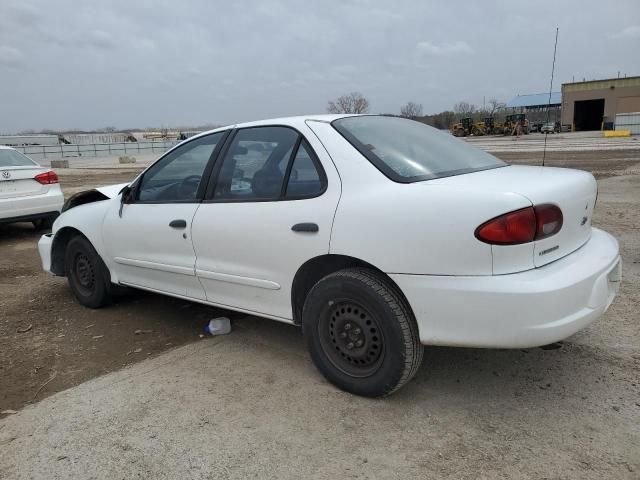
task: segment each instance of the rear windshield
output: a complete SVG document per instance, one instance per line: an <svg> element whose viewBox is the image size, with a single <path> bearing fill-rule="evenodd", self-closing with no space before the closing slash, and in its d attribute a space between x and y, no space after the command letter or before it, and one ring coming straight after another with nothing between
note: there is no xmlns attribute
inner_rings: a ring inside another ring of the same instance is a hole
<svg viewBox="0 0 640 480"><path fill-rule="evenodd" d="M0 168L6 167L32 166L37 165L33 161L26 156L19 152L15 150L9 149L0 149Z"/></svg>
<svg viewBox="0 0 640 480"><path fill-rule="evenodd" d="M455 138L447 132L443 132L419 122L402 118L379 116L358 116L335 120L332 124L346 139L388 177L394 181L406 183L456 175L505 166L508 165L493 156L468 144L464 141Z"/></svg>

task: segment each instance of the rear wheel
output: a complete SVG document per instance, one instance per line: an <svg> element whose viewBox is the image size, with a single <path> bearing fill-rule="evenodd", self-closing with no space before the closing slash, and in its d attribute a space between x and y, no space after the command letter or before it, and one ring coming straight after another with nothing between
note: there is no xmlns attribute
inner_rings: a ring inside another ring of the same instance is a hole
<svg viewBox="0 0 640 480"><path fill-rule="evenodd" d="M343 390L363 396L374 397L389 395L399 389L414 376L422 360L423 348L419 340L417 324L406 302L396 287L383 276L374 271L362 268L354 268L339 271L326 276L313 287L306 300L303 311L303 330L308 349L316 366L327 379Z"/></svg>
<svg viewBox="0 0 640 480"><path fill-rule="evenodd" d="M72 238L68 243L65 258L65 273L73 293L81 304L90 308L98 308L111 304L110 281L110 276L106 266L91 244L85 237L79 235Z"/></svg>

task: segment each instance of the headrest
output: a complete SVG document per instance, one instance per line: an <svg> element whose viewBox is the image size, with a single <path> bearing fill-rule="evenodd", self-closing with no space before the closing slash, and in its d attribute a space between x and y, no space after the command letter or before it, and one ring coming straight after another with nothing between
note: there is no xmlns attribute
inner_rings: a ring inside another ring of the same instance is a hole
<svg viewBox="0 0 640 480"><path fill-rule="evenodd" d="M276 168L274 169L267 169L263 168L255 173L252 182L252 190L255 196L261 198L273 198L279 195L282 185L283 174Z"/></svg>
<svg viewBox="0 0 640 480"><path fill-rule="evenodd" d="M248 149L245 147L239 145L235 145L235 146L231 148L231 150L230 154L235 156L236 155L245 155L248 153Z"/></svg>

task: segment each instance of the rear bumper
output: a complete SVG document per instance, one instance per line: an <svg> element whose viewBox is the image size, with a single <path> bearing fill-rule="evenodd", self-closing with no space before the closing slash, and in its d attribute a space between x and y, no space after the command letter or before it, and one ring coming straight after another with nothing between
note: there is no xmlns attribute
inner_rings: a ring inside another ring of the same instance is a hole
<svg viewBox="0 0 640 480"><path fill-rule="evenodd" d="M13 197L0 199L0 222L5 223L9 223L21 221L28 221L60 213L64 202L64 197L58 185L52 185L47 193L21 197Z"/></svg>
<svg viewBox="0 0 640 480"><path fill-rule="evenodd" d="M33 214L23 215L14 217L4 218L0 218L0 224L4 223L8 223L29 222L45 218L57 217L61 213L58 211L45 211L45 212Z"/></svg>
<svg viewBox="0 0 640 480"><path fill-rule="evenodd" d="M430 345L508 348L518 348L545 345L565 338L585 327L605 312L613 300L619 288L621 277L621 262L617 241L605 231L594 229L590 240L578 250L554 262L539 268L515 274L469 277L390 274L408 299L418 322L421 342Z"/></svg>

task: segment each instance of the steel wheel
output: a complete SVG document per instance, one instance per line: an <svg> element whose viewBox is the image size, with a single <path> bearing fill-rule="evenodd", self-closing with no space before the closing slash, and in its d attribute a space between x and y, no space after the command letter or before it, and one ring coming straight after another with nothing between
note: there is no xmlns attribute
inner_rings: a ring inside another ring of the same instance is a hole
<svg viewBox="0 0 640 480"><path fill-rule="evenodd" d="M88 295L93 291L96 282L95 270L88 256L84 253L79 253L75 256L74 263L74 273L78 283L78 286L85 290Z"/></svg>
<svg viewBox="0 0 640 480"><path fill-rule="evenodd" d="M398 289L381 273L360 267L353 267L336 271L320 279L309 292L304 304L302 321L303 333L313 362L327 379L343 390L368 397L377 397L389 395L404 385L414 376L422 361L423 348L419 340L418 327L408 305Z"/></svg>
<svg viewBox="0 0 640 480"><path fill-rule="evenodd" d="M384 338L376 318L360 305L347 299L329 303L318 324L318 333L323 350L333 365L346 374L353 377L368 377L380 368L384 355Z"/></svg>
<svg viewBox="0 0 640 480"><path fill-rule="evenodd" d="M89 241L84 236L76 235L70 239L66 249L65 258L65 274L68 278L70 287L81 304L91 308L99 308L111 303L110 282L110 274L103 262Z"/></svg>

